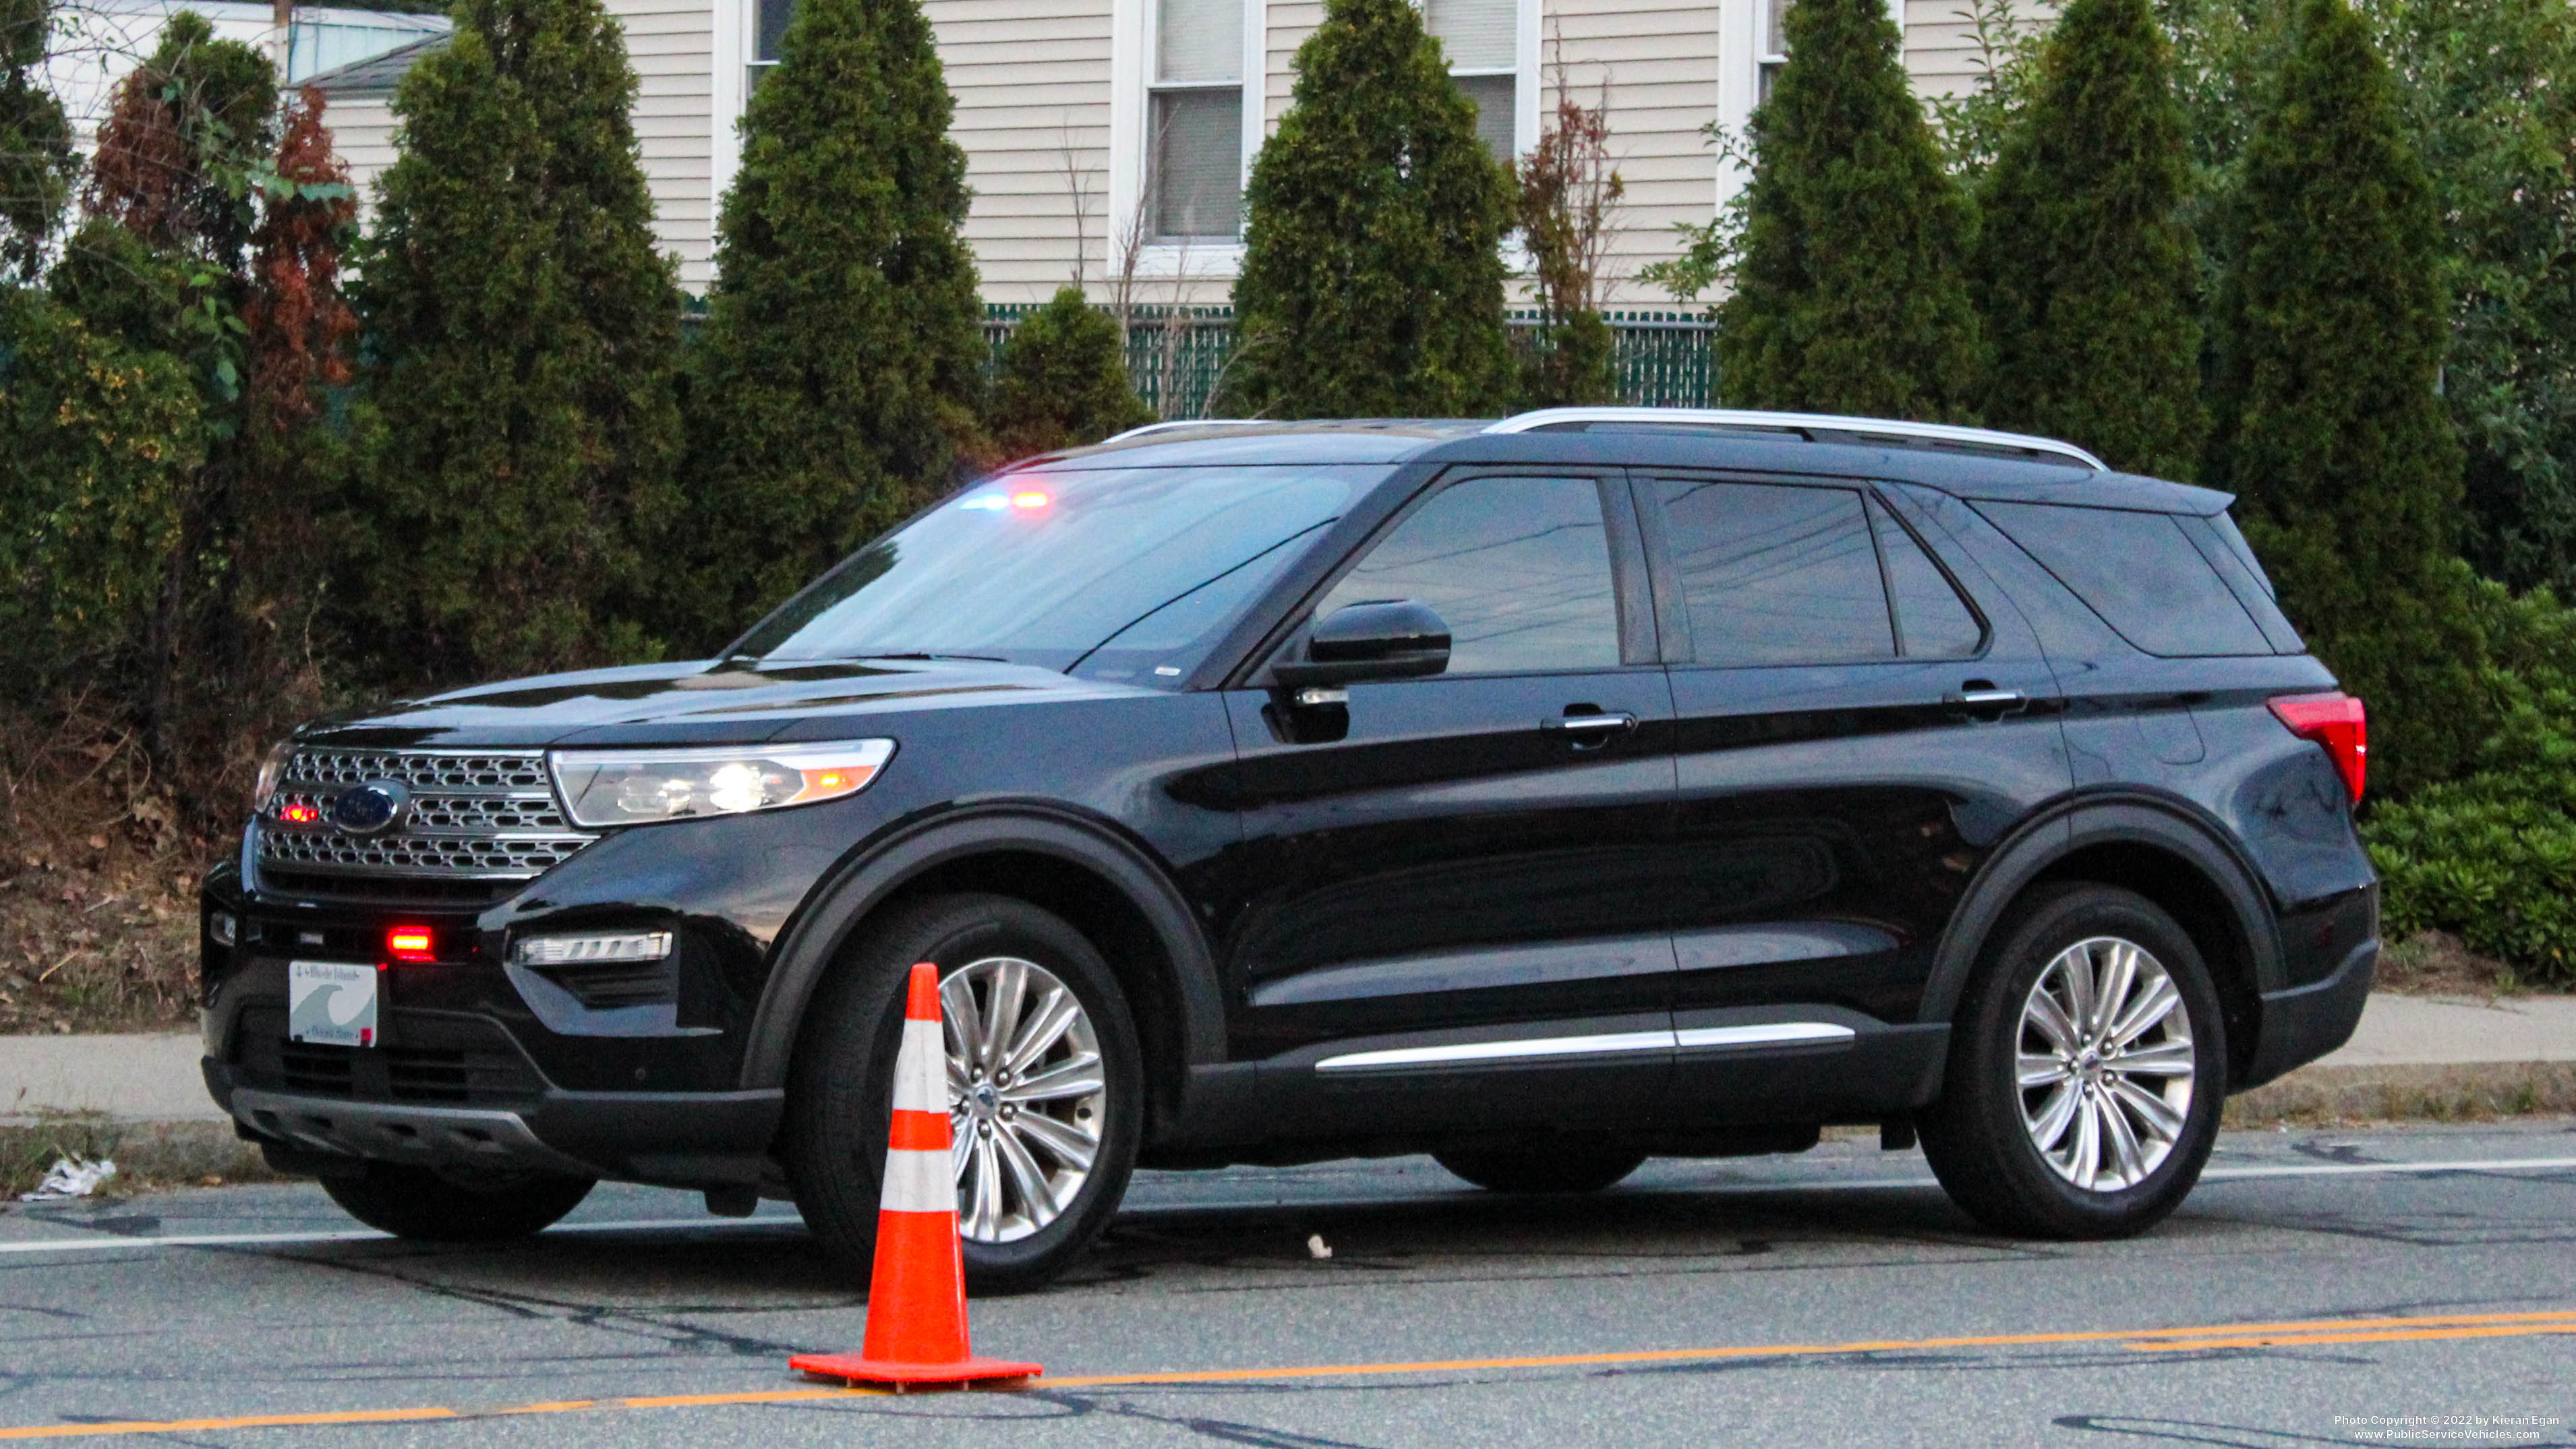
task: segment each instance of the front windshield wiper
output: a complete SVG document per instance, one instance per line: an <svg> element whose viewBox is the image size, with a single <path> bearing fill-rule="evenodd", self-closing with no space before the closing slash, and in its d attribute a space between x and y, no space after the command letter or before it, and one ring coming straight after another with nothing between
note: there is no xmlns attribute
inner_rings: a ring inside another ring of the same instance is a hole
<svg viewBox="0 0 2576 1449"><path fill-rule="evenodd" d="M861 659L884 659L934 661L941 660L967 660L983 662L1010 662L1002 657L966 654L917 652L880 653L852 656Z"/></svg>

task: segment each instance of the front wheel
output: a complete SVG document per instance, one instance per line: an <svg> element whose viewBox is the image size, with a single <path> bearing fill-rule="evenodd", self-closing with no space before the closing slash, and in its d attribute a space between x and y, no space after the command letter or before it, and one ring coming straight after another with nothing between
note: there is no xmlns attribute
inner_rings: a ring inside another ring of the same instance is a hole
<svg viewBox="0 0 2576 1449"><path fill-rule="evenodd" d="M1122 1197L1142 1135L1142 1055L1119 983L1095 948L1067 922L1026 902L988 894L936 897L903 909L869 931L810 1007L790 1077L783 1155L800 1213L827 1250L854 1272L865 1273L872 1258L908 969L918 961L939 967L961 1249L968 1285L978 1293L1019 1292L1042 1286L1072 1264L1106 1225Z"/></svg>
<svg viewBox="0 0 2576 1449"><path fill-rule="evenodd" d="M321 1177L324 1191L357 1221L405 1239L436 1242L495 1242L530 1236L554 1224L581 1203L595 1185L592 1179L536 1173L511 1174L461 1181L413 1164L369 1163L362 1172Z"/></svg>
<svg viewBox="0 0 2576 1449"><path fill-rule="evenodd" d="M2020 1235L2072 1239L2125 1237L2157 1224L2189 1194L2214 1144L2226 1085L2226 1041L2216 990L2195 943L2166 912L2132 891L2089 885L2056 887L2029 904L1982 965L1956 1015L1943 1097L1919 1119L1922 1144L1934 1171L1954 1201L1991 1228Z"/></svg>

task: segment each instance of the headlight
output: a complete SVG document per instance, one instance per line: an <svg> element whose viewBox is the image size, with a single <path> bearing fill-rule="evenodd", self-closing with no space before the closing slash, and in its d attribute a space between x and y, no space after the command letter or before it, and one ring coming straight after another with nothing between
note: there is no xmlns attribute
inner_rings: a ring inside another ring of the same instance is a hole
<svg viewBox="0 0 2576 1449"><path fill-rule="evenodd" d="M892 739L755 747L555 751L550 758L556 785L572 821L584 827L625 826L813 803L853 794L870 783L895 751Z"/></svg>
<svg viewBox="0 0 2576 1449"><path fill-rule="evenodd" d="M266 754L259 769L251 809L255 815L262 811L283 781L295 752L294 740L290 739L278 743Z"/></svg>

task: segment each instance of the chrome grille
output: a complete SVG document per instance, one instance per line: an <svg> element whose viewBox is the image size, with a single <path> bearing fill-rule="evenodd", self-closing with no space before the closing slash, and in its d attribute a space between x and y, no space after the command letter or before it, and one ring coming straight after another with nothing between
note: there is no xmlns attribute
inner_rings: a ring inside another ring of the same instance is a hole
<svg viewBox="0 0 2576 1449"><path fill-rule="evenodd" d="M571 826L554 800L542 752L391 751L309 748L297 751L278 789L260 811L258 856L263 865L326 875L503 883L534 878L598 838ZM413 792L409 813L398 827L381 835L355 836L330 824L330 813L343 788L380 780L399 781Z"/></svg>

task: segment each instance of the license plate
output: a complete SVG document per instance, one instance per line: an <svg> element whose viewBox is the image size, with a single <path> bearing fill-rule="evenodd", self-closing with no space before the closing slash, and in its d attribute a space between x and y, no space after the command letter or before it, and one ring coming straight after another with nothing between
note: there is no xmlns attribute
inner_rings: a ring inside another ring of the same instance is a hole
<svg viewBox="0 0 2576 1449"><path fill-rule="evenodd" d="M288 1038L305 1043L368 1047L378 1044L378 969L370 963L290 961Z"/></svg>

